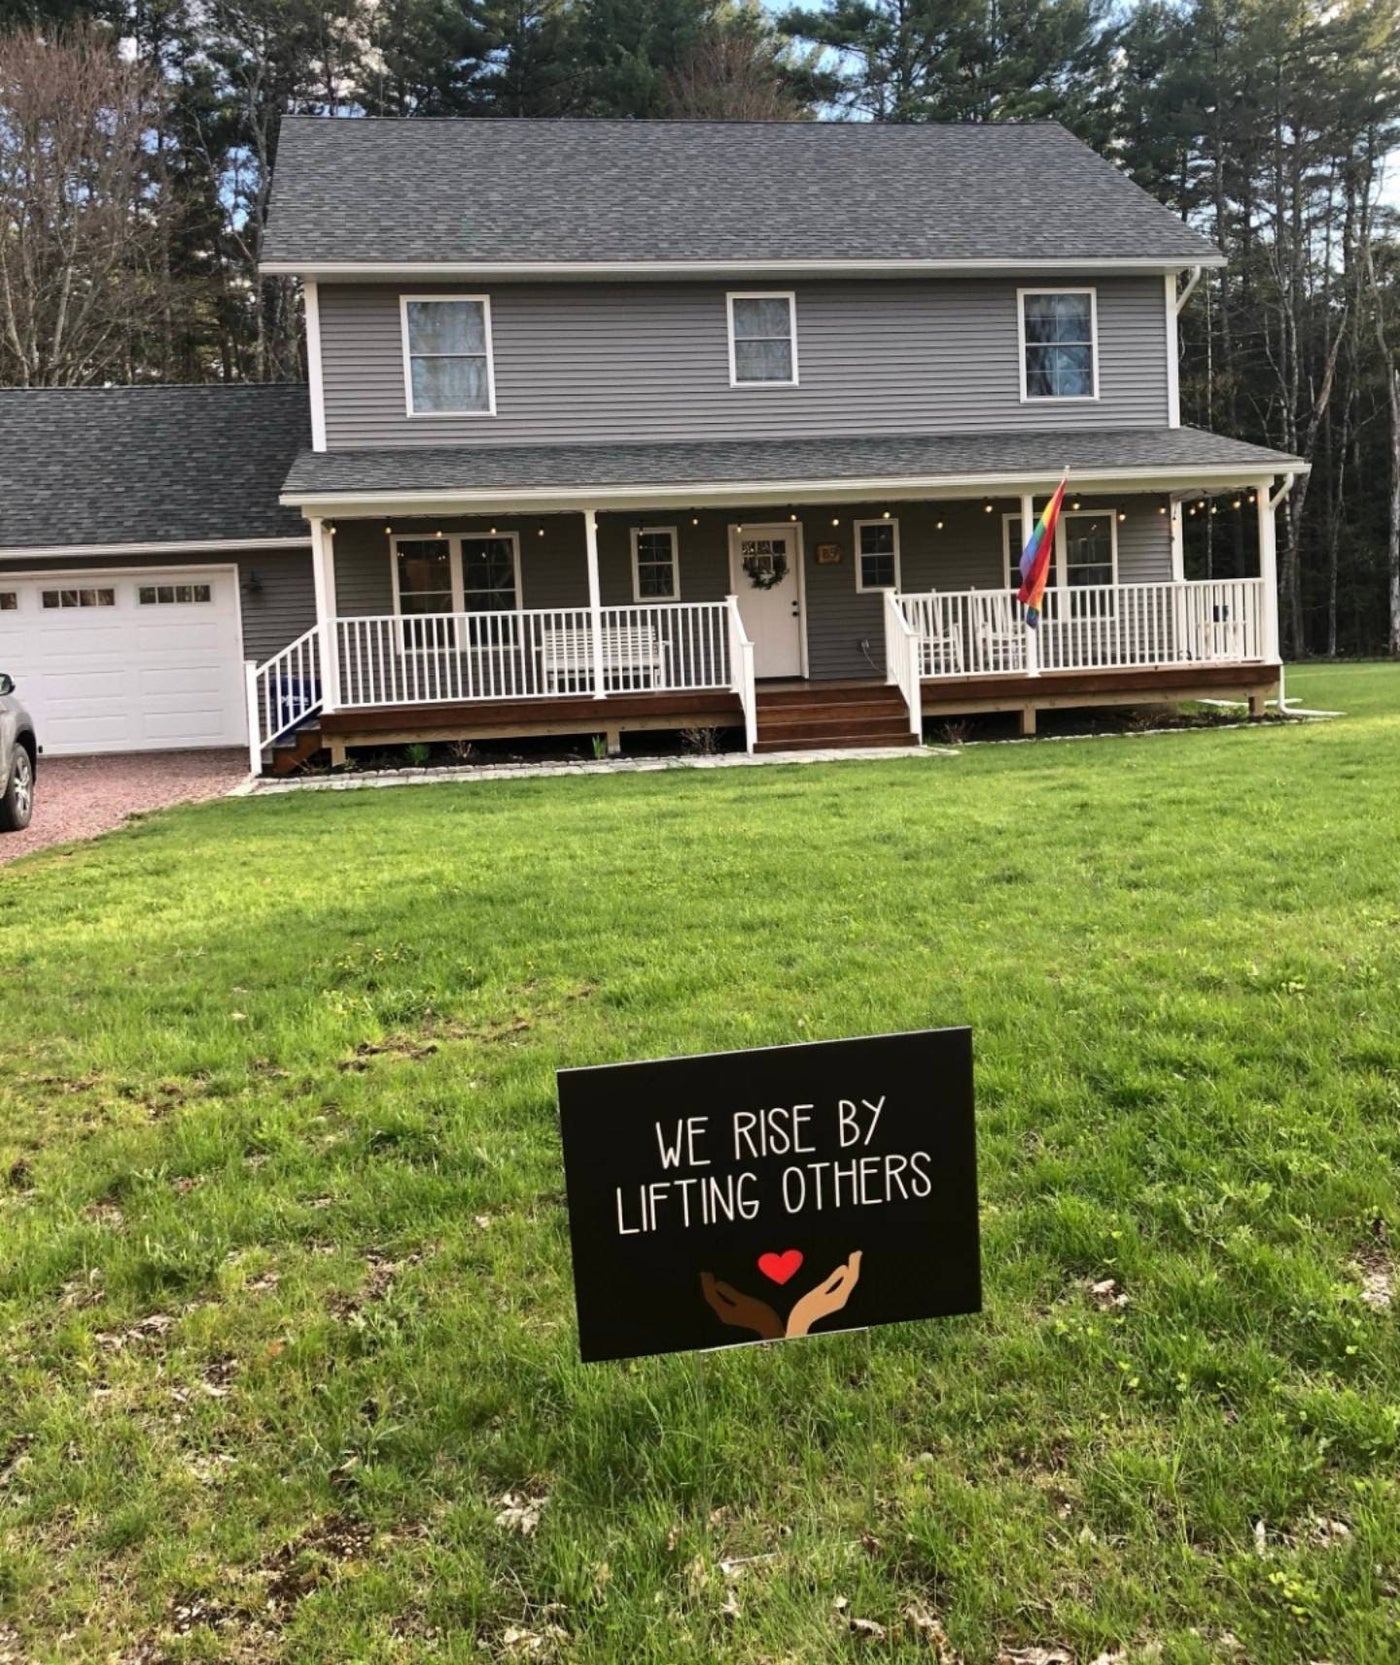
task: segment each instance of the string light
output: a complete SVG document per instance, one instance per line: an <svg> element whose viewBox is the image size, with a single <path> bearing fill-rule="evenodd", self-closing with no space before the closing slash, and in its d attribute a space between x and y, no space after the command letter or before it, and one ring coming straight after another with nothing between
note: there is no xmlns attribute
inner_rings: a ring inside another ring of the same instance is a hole
<svg viewBox="0 0 1400 1665"><path fill-rule="evenodd" d="M1233 502L1232 506L1235 510L1239 510L1242 506L1242 501L1240 498L1236 498Z"/></svg>
<svg viewBox="0 0 1400 1665"><path fill-rule="evenodd" d="M1118 521L1120 524L1125 522L1127 518L1126 512L1120 511L1117 517Z"/></svg>
<svg viewBox="0 0 1400 1665"><path fill-rule="evenodd" d="M1078 511L1080 508L1080 500L1076 498L1072 502L1071 506L1073 511Z"/></svg>
<svg viewBox="0 0 1400 1665"><path fill-rule="evenodd" d="M940 531L944 529L944 523L941 519L936 522L936 530Z"/></svg>
<svg viewBox="0 0 1400 1665"><path fill-rule="evenodd" d="M386 523L385 527L385 531L386 535L392 535L392 525Z"/></svg>
<svg viewBox="0 0 1400 1665"><path fill-rule="evenodd" d="M891 512L888 508L883 511L882 516L883 519L888 520L891 518Z"/></svg>
<svg viewBox="0 0 1400 1665"><path fill-rule="evenodd" d="M793 509L790 513L789 518L791 522L796 522L798 519L798 513Z"/></svg>
<svg viewBox="0 0 1400 1665"><path fill-rule="evenodd" d="M692 526L698 526L699 522L699 518L698 515L692 514L691 521Z"/></svg>
<svg viewBox="0 0 1400 1665"><path fill-rule="evenodd" d="M1167 514L1167 510L1165 506L1161 506L1158 510L1159 516L1164 516Z"/></svg>
<svg viewBox="0 0 1400 1665"><path fill-rule="evenodd" d="M540 539L545 537L545 528L541 526L538 530L537 535Z"/></svg>
<svg viewBox="0 0 1400 1665"><path fill-rule="evenodd" d="M833 517L831 523L833 527L839 527L840 523L839 517Z"/></svg>
<svg viewBox="0 0 1400 1665"><path fill-rule="evenodd" d="M989 499L984 502L984 512L988 514L992 514L994 507L993 502Z"/></svg>

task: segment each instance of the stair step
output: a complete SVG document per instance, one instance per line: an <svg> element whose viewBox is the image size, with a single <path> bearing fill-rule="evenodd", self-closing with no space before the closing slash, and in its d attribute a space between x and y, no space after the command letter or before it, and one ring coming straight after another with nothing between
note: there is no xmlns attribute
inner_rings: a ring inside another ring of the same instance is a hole
<svg viewBox="0 0 1400 1665"><path fill-rule="evenodd" d="M828 716L819 720L814 719L775 723L759 720L758 737L763 740L779 741L790 738L815 738L829 734L861 735L876 739L902 739L910 736L908 720L904 716L847 719L837 716Z"/></svg>
<svg viewBox="0 0 1400 1665"><path fill-rule="evenodd" d="M889 683L873 682L841 685L839 684L807 683L792 687L776 688L759 687L756 691L759 706L810 702L816 700L828 703L839 704L851 699L899 698L898 689Z"/></svg>
<svg viewBox="0 0 1400 1665"><path fill-rule="evenodd" d="M904 701L894 702L861 701L843 705L816 703L769 708L759 707L757 714L760 724L818 720L873 719L902 720L906 712Z"/></svg>
<svg viewBox="0 0 1400 1665"><path fill-rule="evenodd" d="M298 766L323 748L324 743L319 726L303 726L275 743L272 748L271 773L281 776L289 774Z"/></svg>

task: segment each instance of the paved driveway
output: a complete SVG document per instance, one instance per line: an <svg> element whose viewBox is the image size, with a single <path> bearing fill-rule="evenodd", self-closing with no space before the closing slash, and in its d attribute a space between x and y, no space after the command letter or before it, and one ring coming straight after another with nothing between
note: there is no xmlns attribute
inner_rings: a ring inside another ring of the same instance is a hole
<svg viewBox="0 0 1400 1665"><path fill-rule="evenodd" d="M118 827L131 814L218 796L247 776L248 761L245 749L196 751L41 759L37 776L34 813L30 827L19 834L0 834L0 863L51 845L91 837Z"/></svg>

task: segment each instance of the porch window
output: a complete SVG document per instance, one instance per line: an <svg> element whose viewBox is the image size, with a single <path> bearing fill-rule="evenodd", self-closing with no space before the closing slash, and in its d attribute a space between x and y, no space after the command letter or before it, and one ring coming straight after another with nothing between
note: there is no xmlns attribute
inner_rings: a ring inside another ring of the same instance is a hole
<svg viewBox="0 0 1400 1665"><path fill-rule="evenodd" d="M632 552L634 587L634 599L639 603L653 601L673 601L679 599L679 591L676 529L671 527L640 527L632 530Z"/></svg>
<svg viewBox="0 0 1400 1665"><path fill-rule="evenodd" d="M482 296L405 297L401 297L407 407L409 416L495 414L489 297Z"/></svg>
<svg viewBox="0 0 1400 1665"><path fill-rule="evenodd" d="M423 615L449 613L456 611L450 541L446 539L395 538L394 543L397 609L403 615Z"/></svg>
<svg viewBox="0 0 1400 1665"><path fill-rule="evenodd" d="M1098 511L1066 511L1062 517L1063 580L1069 587L1110 586L1116 583L1116 539L1115 516L1111 510Z"/></svg>
<svg viewBox="0 0 1400 1665"><path fill-rule="evenodd" d="M795 327L795 295L791 292L769 293L731 293L728 297L731 386L796 385L798 381Z"/></svg>
<svg viewBox="0 0 1400 1665"><path fill-rule="evenodd" d="M894 518L855 522L857 590L862 591L897 589L899 584L899 536L898 523Z"/></svg>
<svg viewBox="0 0 1400 1665"><path fill-rule="evenodd" d="M1093 289L1059 289L1044 291L1019 291L1022 356L1022 400L1097 398L1096 331L1096 295Z"/></svg>
<svg viewBox="0 0 1400 1665"><path fill-rule="evenodd" d="M469 612L512 611L517 607L517 572L518 544L513 533L502 536L463 537L460 542L464 610Z"/></svg>

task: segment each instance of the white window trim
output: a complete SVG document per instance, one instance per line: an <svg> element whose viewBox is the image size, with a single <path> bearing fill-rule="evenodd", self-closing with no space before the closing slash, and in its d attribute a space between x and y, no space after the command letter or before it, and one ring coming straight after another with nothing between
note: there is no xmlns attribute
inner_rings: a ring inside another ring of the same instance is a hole
<svg viewBox="0 0 1400 1665"><path fill-rule="evenodd" d="M449 293L416 293L404 292L399 295L400 307L401 341L405 394L406 417L417 420L481 418L496 416L496 391L494 375L494 353L490 296L485 294ZM414 407L408 313L409 302L476 302L483 308L488 404L485 410L462 410L416 411Z"/></svg>
<svg viewBox="0 0 1400 1665"><path fill-rule="evenodd" d="M857 593L884 593L889 590L899 592L901 584L901 543L898 517L856 520L853 524L854 558ZM893 528L893 546L894 580L892 586L865 584L863 577L862 554L860 545L862 529L868 526L889 526Z"/></svg>
<svg viewBox="0 0 1400 1665"><path fill-rule="evenodd" d="M1097 317L1097 289L1093 286L1081 285L1051 286L1017 288L1020 399L1023 404L1050 405L1095 402L1100 398L1099 358L1099 335ZM1027 348L1025 317L1025 297L1052 294L1088 295L1090 299L1091 358L1093 391L1086 395L1032 395L1028 393L1026 368Z"/></svg>
<svg viewBox="0 0 1400 1665"><path fill-rule="evenodd" d="M732 291L726 293L730 387L737 389L761 389L794 387L800 385L799 378L795 291L764 290L760 291ZM789 310L789 334L792 374L790 379L785 381L740 381L737 376L734 324L734 302L740 300L778 300L786 300Z"/></svg>
<svg viewBox="0 0 1400 1665"><path fill-rule="evenodd" d="M507 540L511 543L515 600L514 613L524 610L521 574L521 539L518 531L497 529L494 533L487 531L445 533L442 538L429 531L407 532L391 535L389 552L394 616L400 621L428 615L407 615L402 612L398 565L399 545L404 542L443 541L448 544L453 615L467 614L463 573L462 546L465 541L490 540ZM435 651L410 644L400 629L401 652Z"/></svg>
<svg viewBox="0 0 1400 1665"><path fill-rule="evenodd" d="M1062 510L1057 531L1057 543L1056 558L1058 587L1069 588L1067 556L1067 540L1068 522L1075 519L1106 516L1109 520L1112 572L1111 583L1115 588L1119 583L1118 512L1116 507L1105 507Z"/></svg>
<svg viewBox="0 0 1400 1665"><path fill-rule="evenodd" d="M642 525L632 527L630 536L631 542L631 559L634 603L645 606L664 605L681 600L681 589L679 573L679 530L675 525ZM643 597L640 590L639 553L639 540L643 534L664 534L670 536L672 556L671 560L673 589L669 597Z"/></svg>
<svg viewBox="0 0 1400 1665"><path fill-rule="evenodd" d="M1094 508L1062 509L1056 529L1055 586L1058 590L1068 588L1067 548L1066 538L1067 521L1077 518L1107 515L1110 523L1113 585L1119 585L1118 510L1116 506L1103 506ZM1025 540L1018 546L1014 544L1010 534L1011 523L1020 523L1022 517L1018 510L1001 515L1005 580L1007 589L1015 590L1020 588L1019 562Z"/></svg>

